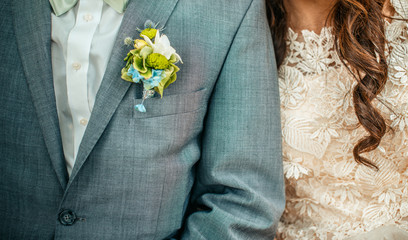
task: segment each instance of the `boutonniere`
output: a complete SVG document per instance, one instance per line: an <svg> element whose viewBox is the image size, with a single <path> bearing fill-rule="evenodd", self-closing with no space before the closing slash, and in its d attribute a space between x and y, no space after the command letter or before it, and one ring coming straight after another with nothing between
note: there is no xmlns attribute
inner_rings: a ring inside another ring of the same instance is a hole
<svg viewBox="0 0 408 240"><path fill-rule="evenodd" d="M179 69L176 65L179 61L182 63L180 56L176 52L176 51L170 44L168 37L160 32L164 28L157 28L158 24L154 24L151 20L146 21L146 22L143 30L139 29L141 39L137 39L125 38L125 44L134 46L134 49L130 50L125 59L127 65L121 70L122 75L121 78L127 81L135 83L141 83L143 86L143 98L140 104L135 105L135 109L141 112L146 112L146 108L143 104L145 100L153 96L156 91L163 98L163 91L172 83L176 80Z"/></svg>

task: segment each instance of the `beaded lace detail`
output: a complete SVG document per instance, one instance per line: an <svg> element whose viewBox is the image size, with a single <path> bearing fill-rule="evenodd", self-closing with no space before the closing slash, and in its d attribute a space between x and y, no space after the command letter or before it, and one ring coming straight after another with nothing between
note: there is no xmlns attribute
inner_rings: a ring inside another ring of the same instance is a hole
<svg viewBox="0 0 408 240"><path fill-rule="evenodd" d="M395 0L391 2L397 13L391 23L386 22L386 36L388 44L387 60L389 64L389 77L385 88L374 102L392 131L388 131L377 149L364 155L380 168L378 172L355 162L352 152L353 148L360 138L368 134L359 124L353 108L352 93L356 81L339 59L334 49L334 39L330 28L323 28L320 34L305 30L299 34L289 29L287 42L288 53L279 70L279 81L281 104L284 169L287 199L286 209L279 225L277 235L277 239L345 239L387 225L393 225L408 232L408 22L396 19L408 19L408 0Z"/></svg>

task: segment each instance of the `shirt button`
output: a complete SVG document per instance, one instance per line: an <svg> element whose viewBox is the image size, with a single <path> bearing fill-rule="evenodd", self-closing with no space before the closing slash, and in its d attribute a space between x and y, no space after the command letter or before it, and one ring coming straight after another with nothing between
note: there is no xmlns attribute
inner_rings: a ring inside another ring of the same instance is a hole
<svg viewBox="0 0 408 240"><path fill-rule="evenodd" d="M72 64L73 69L75 70L79 70L81 68L81 64L77 62L76 62Z"/></svg>
<svg viewBox="0 0 408 240"><path fill-rule="evenodd" d="M93 20L93 15L89 14L87 14L83 16L84 21L89 22Z"/></svg>
<svg viewBox="0 0 408 240"><path fill-rule="evenodd" d="M84 118L83 117L80 121L80 124L84 126L86 126L88 122L88 120Z"/></svg>
<svg viewBox="0 0 408 240"><path fill-rule="evenodd" d="M76 213L71 210L63 210L59 215L59 220L62 225L69 226L74 224L76 219Z"/></svg>

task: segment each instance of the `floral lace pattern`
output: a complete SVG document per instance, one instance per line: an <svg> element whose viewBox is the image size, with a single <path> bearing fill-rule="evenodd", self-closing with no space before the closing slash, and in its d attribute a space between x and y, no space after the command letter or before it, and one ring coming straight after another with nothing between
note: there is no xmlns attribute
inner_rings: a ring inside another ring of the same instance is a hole
<svg viewBox="0 0 408 240"><path fill-rule="evenodd" d="M334 49L334 41L330 28L323 28L320 34L305 30L299 34L289 29L287 42L288 50L287 56L279 70L279 83L281 99L284 169L286 181L287 206L278 228L277 239L346 239L390 224L408 232L408 23L399 19L403 18L408 19L408 0L395 0L391 2L396 11L395 19L390 23L386 22L386 35L389 47L386 58L389 62L389 79L385 88L374 102L392 130L387 132L378 148L365 156L380 168L376 171L356 163L353 157L352 150L359 139L367 134L358 123L352 99L352 92L356 82L347 69L343 66Z"/></svg>

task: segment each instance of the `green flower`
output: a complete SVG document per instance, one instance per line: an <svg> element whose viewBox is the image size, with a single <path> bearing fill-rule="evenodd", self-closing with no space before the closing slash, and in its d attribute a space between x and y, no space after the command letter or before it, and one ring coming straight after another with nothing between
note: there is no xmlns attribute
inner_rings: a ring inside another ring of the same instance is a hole
<svg viewBox="0 0 408 240"><path fill-rule="evenodd" d="M140 34L140 38L141 36L143 39L143 35L149 38L149 39L153 39L156 35L157 31L157 29L153 28L148 28L144 29Z"/></svg>
<svg viewBox="0 0 408 240"><path fill-rule="evenodd" d="M148 55L146 59L146 66L151 68L160 70L168 68L170 63L169 62L166 57L161 54L157 53L153 53L149 55Z"/></svg>

